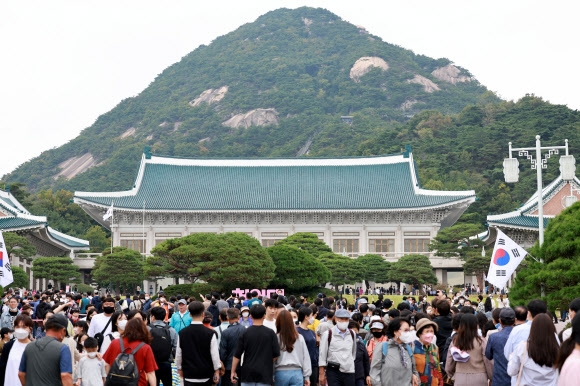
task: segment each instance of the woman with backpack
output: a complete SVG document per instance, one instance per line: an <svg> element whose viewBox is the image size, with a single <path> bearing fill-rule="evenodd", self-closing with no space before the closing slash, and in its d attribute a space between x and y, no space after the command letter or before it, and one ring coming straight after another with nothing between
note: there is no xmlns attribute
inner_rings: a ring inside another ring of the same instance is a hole
<svg viewBox="0 0 580 386"><path fill-rule="evenodd" d="M309 386L312 371L310 355L303 336L299 334L297 330L290 312L286 310L282 310L278 315L276 319L276 327L280 349L280 355L277 359L274 365L274 385L303 386L301 385Z"/></svg>
<svg viewBox="0 0 580 386"><path fill-rule="evenodd" d="M157 368L153 352L149 344L152 338L143 321L138 318L132 318L127 324L119 339L112 341L109 347L103 356L103 360L106 362L107 380L108 384L114 385L121 384L125 385L152 386L156 386L156 380L155 371ZM119 366L119 361L124 360L129 364L128 355L133 356L136 369L131 365Z"/></svg>
<svg viewBox="0 0 580 386"><path fill-rule="evenodd" d="M445 370L447 375L451 377L455 374L455 386L487 386L493 375L493 367L485 355L486 339L478 335L478 324L477 317L473 314L469 314L465 313L461 318L457 332L453 337L447 355L445 363Z"/></svg>
<svg viewBox="0 0 580 386"><path fill-rule="evenodd" d="M373 386L389 386L393 385L408 386L417 386L419 383L419 375L417 371L415 361L410 344L415 340L415 336L414 332L410 330L410 324L406 319L400 318L394 318L388 323L387 331L388 341L377 344L374 350L371 363L370 374Z"/></svg>

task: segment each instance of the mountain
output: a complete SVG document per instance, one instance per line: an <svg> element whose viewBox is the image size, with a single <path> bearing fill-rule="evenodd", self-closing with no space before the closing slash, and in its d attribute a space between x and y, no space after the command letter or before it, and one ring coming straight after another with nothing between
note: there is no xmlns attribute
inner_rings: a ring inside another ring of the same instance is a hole
<svg viewBox="0 0 580 386"><path fill-rule="evenodd" d="M4 181L24 183L33 191L49 188L55 189L108 191L129 189L133 183L143 147L150 146L155 153L173 156L202 157L277 157L354 155L382 132L397 133L415 116L426 110L436 110L443 114L457 114L467 106L499 102L498 98L487 90L466 70L453 65L449 59L432 59L386 42L359 26L349 24L327 10L303 7L295 10L281 9L270 12L205 46L201 46L164 71L138 96L126 99L65 145L44 152L6 176ZM387 150L398 150L406 143L395 136Z"/></svg>

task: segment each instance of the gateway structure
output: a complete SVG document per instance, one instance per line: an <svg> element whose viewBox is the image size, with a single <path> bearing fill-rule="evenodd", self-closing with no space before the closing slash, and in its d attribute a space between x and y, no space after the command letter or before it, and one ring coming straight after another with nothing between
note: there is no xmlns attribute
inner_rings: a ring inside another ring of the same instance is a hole
<svg viewBox="0 0 580 386"><path fill-rule="evenodd" d="M336 252L354 257L370 253L379 254L389 261L395 261L404 254L417 253L429 255L440 282L447 283L447 271L461 271L462 261L435 257L428 251L428 245L439 229L452 225L475 199L475 191L433 191L420 188L410 146L403 154L372 157L322 159L318 158L272 159L190 159L153 156L146 147L133 189L119 192L75 192L74 201L96 220L112 231L114 245L128 247L146 254L156 245L165 240L198 232L243 232L259 240L265 247L297 232L313 232ZM103 215L112 204L114 208L113 222L103 221Z"/></svg>
<svg viewBox="0 0 580 386"><path fill-rule="evenodd" d="M37 256L46 256L50 257L61 256L69 256L78 266L86 276L92 265L87 266L88 259L78 258L81 252L90 250L89 241L69 236L50 227L45 216L32 215L11 193L8 185L5 190L0 189L0 232L14 232L27 238L36 248ZM48 279L38 279L34 278L31 271L32 259L22 259L16 256L10 256L11 266L18 266L26 271L30 278L30 288L41 289L46 289L49 283Z"/></svg>

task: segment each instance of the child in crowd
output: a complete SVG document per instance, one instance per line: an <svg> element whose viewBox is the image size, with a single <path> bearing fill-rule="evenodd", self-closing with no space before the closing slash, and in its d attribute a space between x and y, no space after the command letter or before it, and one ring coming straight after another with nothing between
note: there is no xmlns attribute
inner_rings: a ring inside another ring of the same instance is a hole
<svg viewBox="0 0 580 386"><path fill-rule="evenodd" d="M76 373L77 380L75 384L77 386L103 386L106 377L105 364L103 360L98 358L98 343L96 339L89 337L84 342L84 348L87 355L82 357L77 366Z"/></svg>

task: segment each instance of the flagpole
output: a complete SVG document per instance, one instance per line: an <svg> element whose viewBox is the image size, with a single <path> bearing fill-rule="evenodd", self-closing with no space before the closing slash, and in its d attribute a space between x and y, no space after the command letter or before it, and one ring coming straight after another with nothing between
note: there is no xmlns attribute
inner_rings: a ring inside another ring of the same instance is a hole
<svg viewBox="0 0 580 386"><path fill-rule="evenodd" d="M113 244L114 234L113 230L114 218L114 210L112 210L111 213L111 249L111 255L113 252ZM112 209L113 207L113 202L112 200L111 207Z"/></svg>
<svg viewBox="0 0 580 386"><path fill-rule="evenodd" d="M143 262L145 259L145 254L146 250L145 245L146 240L145 237L145 228L144 224L145 224L144 218L145 214L145 199L143 202L143 206L142 225L142 229L143 247Z"/></svg>

